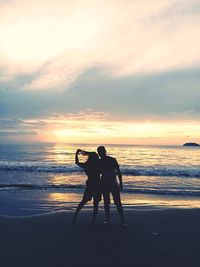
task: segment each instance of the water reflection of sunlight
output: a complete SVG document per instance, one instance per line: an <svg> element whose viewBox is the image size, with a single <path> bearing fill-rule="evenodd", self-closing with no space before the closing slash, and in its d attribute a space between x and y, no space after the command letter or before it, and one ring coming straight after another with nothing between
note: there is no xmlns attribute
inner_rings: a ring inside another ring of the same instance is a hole
<svg viewBox="0 0 200 267"><path fill-rule="evenodd" d="M135 194L122 194L122 200L125 205L136 206L140 207L141 206L147 206L145 207L152 206L156 207L175 208L200 208L200 202L199 198L193 197L183 197L183 198L172 196L163 196Z"/></svg>
<svg viewBox="0 0 200 267"><path fill-rule="evenodd" d="M62 145L56 145L53 147L53 151L54 159L57 163L62 164L66 163L67 159L67 149L64 145L60 146Z"/></svg>
<svg viewBox="0 0 200 267"><path fill-rule="evenodd" d="M78 146L69 145L65 144L55 144L53 148L52 154L53 156L53 160L58 164L73 164L74 162L75 153L78 147ZM87 160L87 156L81 155L79 155L80 161L84 162L85 161Z"/></svg>
<svg viewBox="0 0 200 267"><path fill-rule="evenodd" d="M68 193L70 192L64 193L52 192L50 193L49 193L47 197L49 201L54 202L54 201L57 202L69 203L76 202L80 201L80 195L76 193Z"/></svg>

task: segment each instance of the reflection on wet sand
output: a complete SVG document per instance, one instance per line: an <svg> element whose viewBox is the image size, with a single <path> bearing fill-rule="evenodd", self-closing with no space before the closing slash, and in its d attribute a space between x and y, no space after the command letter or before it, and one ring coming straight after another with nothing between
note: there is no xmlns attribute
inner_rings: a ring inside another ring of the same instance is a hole
<svg viewBox="0 0 200 267"><path fill-rule="evenodd" d="M200 208L200 199L196 197L186 197L182 198L173 196L163 196L139 194L129 194L125 193L124 195L122 192L122 201L125 206L129 206L148 207L152 206L156 207L171 208ZM63 203L63 205L68 206L73 203L76 203L81 200L82 194L81 196L81 192L79 193L73 193L69 192L63 193L52 192L48 194L47 195L47 200L50 202L58 202ZM93 204L91 200L88 204L89 205ZM101 200L100 207L101 205L102 207L103 203ZM112 197L111 201L113 205Z"/></svg>
<svg viewBox="0 0 200 267"><path fill-rule="evenodd" d="M168 208L200 208L200 199L197 197L183 197L173 196L153 195L147 194L149 195L141 194L122 194L122 198L123 202L125 205L138 206L143 206L147 207L150 206Z"/></svg>
<svg viewBox="0 0 200 267"><path fill-rule="evenodd" d="M70 210L74 209L77 205L77 203L81 200L83 191L81 190L78 192L73 192L73 190L60 191L40 190L26 190L22 191L14 190L9 192L5 191L1 192L1 196L0 215L15 216L27 216L32 215L43 214L49 212L59 211L64 210ZM126 210L128 209L145 210L161 208L200 208L200 199L196 197L178 197L162 196L139 194L132 194L122 193L122 201L124 206ZM87 208L92 209L92 203L91 201L87 203ZM103 201L100 204L100 209L103 209ZM115 208L112 204L112 208L116 209Z"/></svg>
<svg viewBox="0 0 200 267"><path fill-rule="evenodd" d="M81 195L76 193L64 193L52 192L48 194L47 193L47 197L46 195L48 201L53 202L62 202L63 204L66 203L70 204L71 203L75 203L79 201L81 197Z"/></svg>

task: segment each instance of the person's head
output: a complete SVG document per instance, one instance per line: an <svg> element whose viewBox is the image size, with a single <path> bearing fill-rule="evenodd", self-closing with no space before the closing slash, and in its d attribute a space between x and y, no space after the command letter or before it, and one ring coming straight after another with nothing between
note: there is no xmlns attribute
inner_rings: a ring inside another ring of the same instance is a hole
<svg viewBox="0 0 200 267"><path fill-rule="evenodd" d="M104 146L99 146L97 149L97 151L99 155L101 158L106 156L106 152L107 154L106 150Z"/></svg>

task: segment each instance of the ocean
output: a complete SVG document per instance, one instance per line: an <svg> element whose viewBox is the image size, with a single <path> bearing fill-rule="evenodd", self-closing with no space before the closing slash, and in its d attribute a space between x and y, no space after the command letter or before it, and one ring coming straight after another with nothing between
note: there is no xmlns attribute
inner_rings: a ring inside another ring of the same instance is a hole
<svg viewBox="0 0 200 267"><path fill-rule="evenodd" d="M23 216L65 209L73 209L81 199L86 179L84 172L74 163L74 155L77 148L79 148L90 151L96 151L96 145L73 144L38 144L30 145L0 144L0 215ZM145 146L123 145L106 145L108 155L115 157L118 161L123 175L124 189L122 193L122 200L125 207L134 206L138 209L148 207L157 208L159 207L200 208L200 147L164 146Z"/></svg>

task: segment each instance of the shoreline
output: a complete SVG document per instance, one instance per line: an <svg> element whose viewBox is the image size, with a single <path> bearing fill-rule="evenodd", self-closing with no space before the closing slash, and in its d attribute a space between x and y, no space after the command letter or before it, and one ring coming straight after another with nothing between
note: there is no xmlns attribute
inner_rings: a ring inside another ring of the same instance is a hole
<svg viewBox="0 0 200 267"><path fill-rule="evenodd" d="M200 208L171 207L148 206L139 206L127 205L123 205L123 209L125 214L131 212L136 213L140 213L159 212L159 211L164 212L173 211L173 212L177 211L179 214L179 210L181 212L193 212L195 211L200 213ZM70 208L72 207L67 207L69 208L64 208L59 210L55 210L43 213L40 213L28 215L20 215L22 216L14 215L10 215L0 214L0 221L6 219L10 220L14 220L37 218L48 216L53 216L59 214L68 214L70 213L72 218L75 208L76 207ZM85 206L84 206L80 213L81 214L87 213L87 214L92 216L93 209L92 205L87 205ZM116 206L114 204L110 204L110 213L113 214L117 214ZM99 209L98 216L100 215L100 217L103 216L104 212L104 207L100 205Z"/></svg>
<svg viewBox="0 0 200 267"><path fill-rule="evenodd" d="M124 211L129 229L121 229L118 214L113 210L111 214L111 225L108 227L103 226L104 214L102 211L98 214L96 226L92 226L91 222L92 212L85 210L81 212L76 225L71 224L72 215L72 211L61 211L37 216L10 218L0 216L0 232L1 236L0 255L0 264L4 267L21 266L19 267L46 266L50 267L57 266L98 266L127 266L145 267L143 266L165 267L169 266L174 267L198 267L200 249L199 245L200 233L199 227L200 215L200 209L167 209L163 210L152 210L140 211L132 210Z"/></svg>
<svg viewBox="0 0 200 267"><path fill-rule="evenodd" d="M76 192L57 191L25 190L23 191L16 190L12 191L0 191L0 215L11 216L19 216L19 217L32 215L43 214L50 212L66 210L74 210L78 204L82 197L82 192ZM200 208L200 198L196 197L182 196L178 196L142 194L134 194L122 193L122 202L125 209L149 209L147 208L156 209L165 209L169 208L189 209ZM92 209L92 202L88 202L87 208ZM100 209L103 209L103 201L100 201Z"/></svg>

